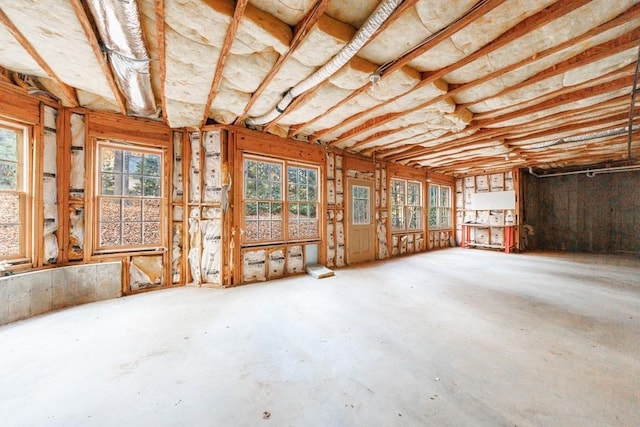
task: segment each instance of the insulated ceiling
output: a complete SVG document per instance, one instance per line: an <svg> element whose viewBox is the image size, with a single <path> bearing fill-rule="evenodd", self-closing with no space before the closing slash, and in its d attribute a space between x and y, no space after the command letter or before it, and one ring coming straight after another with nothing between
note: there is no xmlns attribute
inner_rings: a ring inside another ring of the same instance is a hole
<svg viewBox="0 0 640 427"><path fill-rule="evenodd" d="M236 124L310 143L318 143L359 154L450 174L515 167L557 168L595 164L637 161L640 150L637 131L630 142L624 129L629 123L640 32L640 0L395 0L393 12L356 52L349 48L376 9L390 1L297 0L137 0L138 17L149 56L150 89L162 114L152 116L175 128L197 128L207 123ZM66 105L77 105L99 110L131 113L127 88L117 83L91 11L96 0L0 0L0 64L4 78L25 82L50 93ZM288 90L311 77L313 87L296 96L283 109L281 102ZM335 57L349 54L335 72L324 72L323 67ZM255 119L266 115L270 118L263 123Z"/></svg>

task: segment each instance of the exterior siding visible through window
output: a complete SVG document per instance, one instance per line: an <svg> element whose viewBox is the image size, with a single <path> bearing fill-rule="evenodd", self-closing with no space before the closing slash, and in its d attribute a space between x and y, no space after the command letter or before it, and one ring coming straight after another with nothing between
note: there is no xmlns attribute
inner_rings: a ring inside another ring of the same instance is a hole
<svg viewBox="0 0 640 427"><path fill-rule="evenodd" d="M164 151L139 148L102 142L98 142L98 222L97 242L95 246L97 250L155 248L162 244L163 217L162 212Z"/></svg>
<svg viewBox="0 0 640 427"><path fill-rule="evenodd" d="M286 161L245 155L243 164L244 168L243 199L244 209L242 243L261 243L309 240L319 239L319 222L318 218L319 202L319 168Z"/></svg>
<svg viewBox="0 0 640 427"><path fill-rule="evenodd" d="M429 187L429 228L451 228L451 187L447 186L431 184Z"/></svg>
<svg viewBox="0 0 640 427"><path fill-rule="evenodd" d="M26 129L12 126L4 123L0 123L0 260L28 259L28 230L26 226L28 215L27 197L30 186L28 178L30 174L28 158L25 139Z"/></svg>
<svg viewBox="0 0 640 427"><path fill-rule="evenodd" d="M397 232L422 229L422 188L420 182L398 179L391 179L391 223L393 232Z"/></svg>

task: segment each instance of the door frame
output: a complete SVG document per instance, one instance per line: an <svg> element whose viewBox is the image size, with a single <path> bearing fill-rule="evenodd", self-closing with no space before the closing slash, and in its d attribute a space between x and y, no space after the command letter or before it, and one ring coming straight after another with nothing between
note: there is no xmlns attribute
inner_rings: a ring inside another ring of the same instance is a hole
<svg viewBox="0 0 640 427"><path fill-rule="evenodd" d="M345 213L347 217L345 225L345 235L346 245L345 256L347 265L354 263L371 261L376 259L376 231L375 208L375 183L373 180L369 180L358 178L347 178L347 196ZM370 187L370 196L369 200L370 204L370 221L372 244L371 253L371 257L365 260L359 260L352 263L350 248L354 246L349 244L352 224L352 198L353 194L352 189L352 185L358 185Z"/></svg>

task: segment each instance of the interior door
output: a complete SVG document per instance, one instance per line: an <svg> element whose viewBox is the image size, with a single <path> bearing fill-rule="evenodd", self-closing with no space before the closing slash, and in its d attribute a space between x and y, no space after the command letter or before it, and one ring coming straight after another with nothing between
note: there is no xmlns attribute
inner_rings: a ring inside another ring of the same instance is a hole
<svg viewBox="0 0 640 427"><path fill-rule="evenodd" d="M347 233L347 264L373 260L375 255L375 228L373 204L374 191L373 182L369 181L354 179L348 179L348 186Z"/></svg>

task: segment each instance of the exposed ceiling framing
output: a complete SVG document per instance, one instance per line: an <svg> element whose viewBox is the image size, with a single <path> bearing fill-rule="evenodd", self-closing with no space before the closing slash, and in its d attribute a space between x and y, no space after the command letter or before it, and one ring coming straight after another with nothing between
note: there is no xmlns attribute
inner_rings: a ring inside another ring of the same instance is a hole
<svg viewBox="0 0 640 427"><path fill-rule="evenodd" d="M543 169L638 162L640 145L632 99L640 39L640 0L529 0L404 0L345 66L296 98L277 118L256 129L311 143L318 143L366 156L452 174L520 167ZM163 121L172 127L198 127L210 122L246 126L248 118L260 116L275 108L284 93L317 71L345 46L381 2L376 0L353 2L339 0L138 0L139 18L151 60L149 69L153 91ZM50 93L64 105L127 114L128 109L88 7L93 0L23 0L0 0L0 65L3 78L12 77L17 84ZM569 142L574 137L628 128L628 133Z"/></svg>

